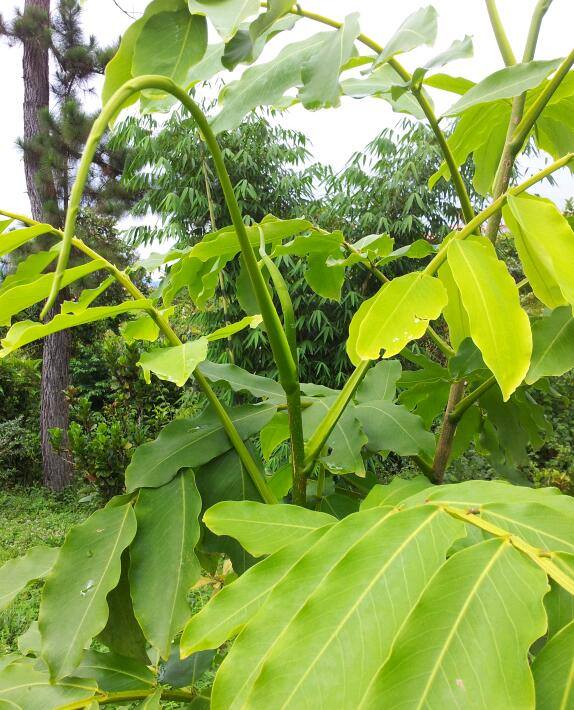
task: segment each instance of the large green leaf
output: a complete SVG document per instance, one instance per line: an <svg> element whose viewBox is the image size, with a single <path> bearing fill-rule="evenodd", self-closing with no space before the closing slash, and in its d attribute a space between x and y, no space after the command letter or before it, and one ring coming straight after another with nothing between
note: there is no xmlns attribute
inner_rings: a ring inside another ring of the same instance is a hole
<svg viewBox="0 0 574 710"><path fill-rule="evenodd" d="M183 84L187 77L189 68L201 60L207 48L207 27L205 18L191 15L183 5L179 10L172 12L161 12L150 16L145 22L135 43L132 65L132 72L135 76L150 74L167 76L177 84Z"/></svg>
<svg viewBox="0 0 574 710"><path fill-rule="evenodd" d="M574 368L574 321L571 308L556 308L551 314L535 321L532 327L533 343L533 350L530 368L525 379L528 384L533 384L542 377L549 376L559 376Z"/></svg>
<svg viewBox="0 0 574 710"><path fill-rule="evenodd" d="M126 487L129 492L141 487L159 487L170 481L181 468L201 466L229 450L231 445L221 423L212 410L208 409L195 419L179 419L167 425L155 440L142 445L137 448L126 471ZM260 430L272 418L277 407L269 403L258 405L243 405L227 411L242 438L247 438Z"/></svg>
<svg viewBox="0 0 574 710"><path fill-rule="evenodd" d="M548 642L535 658L532 668L536 691L536 710L570 710L574 705L574 622L571 622Z"/></svg>
<svg viewBox="0 0 574 710"><path fill-rule="evenodd" d="M289 44L272 61L249 68L245 71L240 79L227 85L222 91L219 98L222 108L212 122L212 127L216 133L236 127L249 112L259 106L273 105L279 101L287 90L301 84L301 70L304 63L315 55L330 38L331 32L321 32L299 42Z"/></svg>
<svg viewBox="0 0 574 710"><path fill-rule="evenodd" d="M204 361L198 366L198 370L211 382L215 384L223 384L228 385L234 392L246 392L258 398L283 400L285 396L281 385L277 382L269 378L253 374L235 365L215 363L208 361Z"/></svg>
<svg viewBox="0 0 574 710"><path fill-rule="evenodd" d="M226 69L233 70L239 63L253 63L260 56L268 41L281 32L292 29L299 18L295 15L279 16L288 11L291 5L284 0L280 0L276 3L272 3L268 12L264 13L247 28L240 28L230 41L225 44L225 49L221 62ZM268 22L262 23L262 31L252 29L266 15L275 17ZM285 10L281 5L289 5Z"/></svg>
<svg viewBox="0 0 574 710"><path fill-rule="evenodd" d="M192 15L199 15L206 16L211 21L224 42L228 42L238 30L240 25L245 19L258 13L260 6L259 0L188 0L189 11Z"/></svg>
<svg viewBox="0 0 574 710"><path fill-rule="evenodd" d="M432 45L436 39L437 31L437 11L430 5L420 9L408 16L386 44L384 49L377 59L375 65L379 65L395 55L410 51L422 45Z"/></svg>
<svg viewBox="0 0 574 710"><path fill-rule="evenodd" d="M532 337L528 316L521 307L518 289L504 263L498 259L492 243L485 238L476 237L464 241L453 239L448 244L448 262L461 295L461 299L468 317L472 339L480 350L485 363L495 376L506 401L524 379L529 367L532 348Z"/></svg>
<svg viewBox="0 0 574 710"><path fill-rule="evenodd" d="M187 600L188 592L199 577L201 571L195 552L200 533L198 517L201 509L201 502L192 471L184 471L175 476L170 482L158 488L142 489L139 493L135 509L137 521L137 534L130 548L131 563L129 577L135 615L147 639L159 652L162 657L167 660L174 637L181 631L192 613Z"/></svg>
<svg viewBox="0 0 574 710"><path fill-rule="evenodd" d="M38 546L30 549L25 556L9 560L0 568L0 610L6 608L19 593L31 582L38 579L43 579L51 570L58 554L59 549L43 546Z"/></svg>
<svg viewBox="0 0 574 710"><path fill-rule="evenodd" d="M320 108L337 107L340 103L339 75L342 67L352 55L355 41L360 32L358 13L353 13L345 18L342 26L335 32L331 34L316 53L306 60L302 67L301 74L303 87L298 94L304 107L312 110Z"/></svg>
<svg viewBox="0 0 574 710"><path fill-rule="evenodd" d="M68 704L92 697L97 691L98 687L93 680L78 678L67 678L56 684L52 683L47 672L41 668L35 667L36 662L31 658L26 662L12 663L0 672L0 707L4 710L56 710Z"/></svg>
<svg viewBox="0 0 574 710"><path fill-rule="evenodd" d="M269 460L273 452L279 445L288 440L290 436L289 421L289 416L287 412L279 410L260 432L260 441L262 454L265 459Z"/></svg>
<svg viewBox="0 0 574 710"><path fill-rule="evenodd" d="M4 233L0 237L0 257L2 257L23 245L27 242L52 230L51 226L47 224L39 224L37 225L23 228Z"/></svg>
<svg viewBox="0 0 574 710"><path fill-rule="evenodd" d="M46 336L62 330L112 317L132 311L146 310L152 307L152 302L146 299L141 299L127 302L113 306L106 306L90 308L78 314L61 314L56 316L50 321L46 323L40 323L28 320L15 323L9 330L1 343L0 357L4 357L19 348Z"/></svg>
<svg viewBox="0 0 574 710"><path fill-rule="evenodd" d="M57 258L60 250L54 247L48 251L40 251L29 254L26 258L19 261L15 270L4 277L0 285L0 295L17 286L29 283L35 280L47 266ZM59 247L61 243L55 245Z"/></svg>
<svg viewBox="0 0 574 710"><path fill-rule="evenodd" d="M448 302L444 309L443 314L448 326L450 342L454 349L457 350L462 342L471 335L470 328L467 314L462 302L460 291L453 277L451 268L447 260L439 269L438 275L446 289L448 296Z"/></svg>
<svg viewBox="0 0 574 710"><path fill-rule="evenodd" d="M0 324L9 325L12 317L48 296L54 279L53 274L49 273L40 276L35 280L18 285L0 293ZM103 261L90 261L83 265L67 269L64 273L62 281L62 288L103 267Z"/></svg>
<svg viewBox="0 0 574 710"><path fill-rule="evenodd" d="M402 479L395 475L390 484L382 485L377 484L372 488L361 504L361 510L365 510L373 507L394 506L417 493L428 490L431 486L430 481L424 476L417 476L411 479Z"/></svg>
<svg viewBox="0 0 574 710"><path fill-rule="evenodd" d="M125 321L120 328L122 335L128 344L130 344L138 340L153 342L158 339L160 332L158 325L149 314L145 313L144 314L132 319Z"/></svg>
<svg viewBox="0 0 574 710"><path fill-rule="evenodd" d="M309 549L289 575L277 584L258 613L240 634L217 674L212 699L214 709L247 706L254 708L282 707L297 708L306 706L354 708L389 652L395 635L431 577L444 561L447 550L462 533L462 527L444 513L420 508L396 514L375 508L349 516L327 530L319 542ZM359 673L356 666L357 658L361 659Z"/></svg>
<svg viewBox="0 0 574 710"><path fill-rule="evenodd" d="M393 401L396 396L396 391L397 383L401 376L402 368L401 364L399 360L383 360L375 365L368 371L363 380L357 389L355 399L360 404L371 402L375 400L382 400Z"/></svg>
<svg viewBox="0 0 574 710"><path fill-rule="evenodd" d="M84 652L80 665L75 672L78 677L89 678L96 680L99 689L108 692L118 692L150 688L155 684L155 674L144 664L114 653L105 653L93 650L89 650Z"/></svg>
<svg viewBox="0 0 574 710"><path fill-rule="evenodd" d="M78 665L85 645L104 628L108 615L106 596L117 584L120 577L122 551L131 543L136 531L136 518L130 503L122 506L105 508L96 512L83 523L73 528L68 534L44 587L39 615L39 626L42 637L42 657L48 665L52 678L57 680L66 676Z"/></svg>
<svg viewBox="0 0 574 710"><path fill-rule="evenodd" d="M368 439L367 448L374 452L392 451L402 456L410 456L422 454L432 457L435 447L434 435L425 429L421 418L407 410L404 406L385 400L375 400L358 405L354 410Z"/></svg>
<svg viewBox="0 0 574 710"><path fill-rule="evenodd" d="M351 321L347 350L352 362L357 365L361 360L378 359L380 352L384 350L384 357L388 358L399 353L407 343L424 335L431 320L438 318L447 302L447 293L440 281L422 273L416 272L399 277L384 285L375 296L363 303Z"/></svg>
<svg viewBox="0 0 574 710"><path fill-rule="evenodd" d="M325 526L317 529L273 554L249 569L229 586L225 587L188 622L181 639L181 652L185 656L204 649L217 648L228 639L237 634L262 606L275 586L287 577L304 555L311 553L314 547L318 544L329 528Z"/></svg>
<svg viewBox="0 0 574 710"><path fill-rule="evenodd" d="M517 197L509 196L507 205L520 229L520 233L517 247L521 260L526 248L531 261L541 270L537 276L533 272L533 268L529 268L526 276L535 276L533 287L535 294L551 308L567 302L574 306L574 275L571 265L574 259L574 231L567 220L550 200L529 195L524 195ZM526 272L530 262L526 259L523 263ZM546 289L541 288L541 281L546 278ZM547 302L549 289L552 289L552 299ZM556 288L560 289L563 299L556 294ZM512 220L508 226L512 229L515 224ZM521 254L520 243L525 244Z"/></svg>
<svg viewBox="0 0 574 710"><path fill-rule="evenodd" d="M304 535L318 528L335 523L336 519L325 513L309 510L301 507L288 505L270 505L251 501L223 501L208 509L203 518L204 523L217 535L226 535L237 539L244 548L255 557L274 553Z"/></svg>
<svg viewBox="0 0 574 710"><path fill-rule="evenodd" d="M149 384L151 380L151 371L160 379L175 383L178 387L182 387L191 376L197 365L207 357L208 341L204 336L196 340L186 342L181 345L155 349L142 353L137 364L142 367L145 380Z"/></svg>
<svg viewBox="0 0 574 710"><path fill-rule="evenodd" d="M536 87L542 83L547 76L559 66L561 59L542 61L533 61L506 67L488 76L470 89L445 113L449 116L455 116L476 105L514 97Z"/></svg>
<svg viewBox="0 0 574 710"><path fill-rule="evenodd" d="M545 574L506 540L494 539L464 549L451 557L432 579L396 639L391 653L361 706L366 708L427 707L478 708L486 710L493 708L534 708L534 686L528 663L528 651L531 644L544 633L546 625L543 598L548 588Z"/></svg>

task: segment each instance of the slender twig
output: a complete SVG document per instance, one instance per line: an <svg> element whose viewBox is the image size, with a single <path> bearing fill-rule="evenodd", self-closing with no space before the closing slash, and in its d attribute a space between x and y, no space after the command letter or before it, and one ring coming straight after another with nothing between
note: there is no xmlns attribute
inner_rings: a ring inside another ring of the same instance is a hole
<svg viewBox="0 0 574 710"><path fill-rule="evenodd" d="M248 474L264 500L268 503L277 503L277 499L267 484L265 479L244 443L227 412L216 396L208 381L196 367L193 376L213 407L222 424L226 433L237 453ZM82 241L76 238L72 238L72 245L91 258L101 260L105 268L124 288L135 300L145 299L145 295L135 286L127 274L90 248ZM181 341L167 320L159 310L152 306L148 309L148 313L154 320L169 343L173 346L182 345ZM25 224L34 225L40 223L25 216L0 210L0 214L19 221ZM63 240L64 236L62 231L52 227L49 232Z"/></svg>
<svg viewBox="0 0 574 710"><path fill-rule="evenodd" d="M497 8L495 0L485 0L491 24L501 55L506 66L510 66L516 64L516 59Z"/></svg>
<svg viewBox="0 0 574 710"><path fill-rule="evenodd" d="M473 390L459 402L457 406L451 411L449 418L452 423L458 423L466 411L487 391L497 383L495 376L491 376Z"/></svg>
<svg viewBox="0 0 574 710"><path fill-rule="evenodd" d="M133 690L104 693L99 692L94 696L80 700L75 701L65 705L60 706L58 710L81 710L88 707L95 699L100 705L111 704L122 704L129 703L133 701L143 700L155 694L156 688L148 688L138 690ZM198 693L162 688L161 698L164 700L170 700L184 702L189 702L201 696Z"/></svg>

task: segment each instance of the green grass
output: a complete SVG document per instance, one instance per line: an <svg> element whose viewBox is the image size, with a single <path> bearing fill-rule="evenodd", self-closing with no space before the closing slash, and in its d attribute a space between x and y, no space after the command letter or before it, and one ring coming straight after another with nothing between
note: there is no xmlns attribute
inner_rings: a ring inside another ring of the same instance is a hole
<svg viewBox="0 0 574 710"><path fill-rule="evenodd" d="M79 503L80 494L72 490L60 495L51 494L45 488L19 488L0 492L0 565L7 560L25 554L28 549L39 544L54 546L61 545L68 530L74 525L86 518L93 511L93 504ZM34 584L22 592L11 606L0 615L0 655L17 650L17 638L26 631L32 621L36 619L38 610L41 584Z"/></svg>

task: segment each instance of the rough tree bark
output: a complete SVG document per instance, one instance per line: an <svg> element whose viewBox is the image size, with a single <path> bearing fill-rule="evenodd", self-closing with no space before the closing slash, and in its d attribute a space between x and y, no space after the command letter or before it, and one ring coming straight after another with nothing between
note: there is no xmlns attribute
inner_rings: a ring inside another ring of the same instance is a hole
<svg viewBox="0 0 574 710"><path fill-rule="evenodd" d="M72 477L72 468L68 461L55 452L50 442L49 429L59 427L66 433L68 428L68 405L64 393L69 384L69 361L71 345L70 331L62 331L46 338L44 342L41 385L40 426L44 484L53 490L60 490L68 484ZM49 80L49 51L47 46L35 36L23 41L24 119L24 141L30 141L39 131L39 110L49 106L50 85ZM46 219L42 196L37 178L39 167L36 157L29 151L24 151L24 165L27 188L33 218L42 221ZM25 0L25 12L31 8L38 8L46 13L46 23L49 23L50 0ZM50 318L58 311L61 304L57 303Z"/></svg>

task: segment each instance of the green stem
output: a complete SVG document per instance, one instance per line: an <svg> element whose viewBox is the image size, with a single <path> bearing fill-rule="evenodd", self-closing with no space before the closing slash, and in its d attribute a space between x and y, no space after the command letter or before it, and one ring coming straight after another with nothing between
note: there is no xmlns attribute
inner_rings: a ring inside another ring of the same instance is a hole
<svg viewBox="0 0 574 710"><path fill-rule="evenodd" d="M123 691L101 694L97 694L91 697L80 700L61 706L58 710L81 710L87 707L95 700L101 705L114 703L121 704L127 703L148 698L154 694L156 688L148 689ZM199 697L198 693L192 693L184 691L162 689L161 699L166 700L189 702Z"/></svg>
<svg viewBox="0 0 574 710"><path fill-rule="evenodd" d="M277 503L277 499L267 484L264 477L239 434L227 412L216 396L210 384L197 368L192 375L212 405L223 426L226 433L253 482L265 502L272 504ZM104 263L104 267L135 300L145 299L145 295L135 286L127 274L89 248L80 240L73 237L70 243L91 258L100 260ZM153 306L148 311L169 343L173 346L180 346L182 342L161 312ZM0 213L29 225L39 224L35 220L19 215L0 210ZM52 228L51 233L63 239L65 234L60 230Z"/></svg>
<svg viewBox="0 0 574 710"><path fill-rule="evenodd" d="M458 423L466 411L487 391L494 385L496 384L496 378L492 376L479 385L460 401L453 409L450 414L450 421L455 424Z"/></svg>
<svg viewBox="0 0 574 710"><path fill-rule="evenodd" d="M486 4L491 24L501 55L506 66L511 66L516 64L516 59L497 8L495 0L486 0Z"/></svg>
<svg viewBox="0 0 574 710"><path fill-rule="evenodd" d="M357 388L363 379L372 363L369 361L365 361L356 367L352 374L326 414L309 439L305 451L305 473L309 473L327 440L343 413L348 404L354 395Z"/></svg>
<svg viewBox="0 0 574 710"><path fill-rule="evenodd" d="M524 192L559 169L569 164L574 158L574 152L567 154L558 160L552 163L545 168L518 185L508 190L477 215L454 236L453 239L464 240L474 233L476 229L490 217L503 207L508 197L518 195ZM433 275L446 259L447 245L444 245L437 253L423 271L424 274Z"/></svg>

